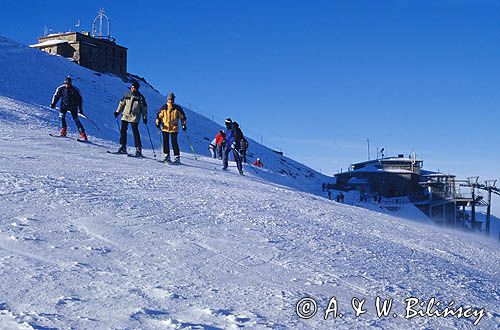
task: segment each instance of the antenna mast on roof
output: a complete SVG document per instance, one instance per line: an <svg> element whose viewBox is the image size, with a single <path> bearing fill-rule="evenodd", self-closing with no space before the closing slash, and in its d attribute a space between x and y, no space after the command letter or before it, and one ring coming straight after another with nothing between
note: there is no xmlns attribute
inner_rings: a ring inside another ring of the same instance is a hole
<svg viewBox="0 0 500 330"><path fill-rule="evenodd" d="M44 36L48 36L53 30L50 28L46 26L44 26Z"/></svg>
<svg viewBox="0 0 500 330"><path fill-rule="evenodd" d="M368 153L368 160L370 160L370 148L369 139L367 138Z"/></svg>
<svg viewBox="0 0 500 330"><path fill-rule="evenodd" d="M105 14L103 7L98 11L98 15L95 18L92 25L92 36L95 38L103 39L107 39L113 41L113 38L111 37L110 26L110 20L108 16ZM104 30L103 26L104 22L103 23L104 18L107 22L107 35L103 35L103 30Z"/></svg>

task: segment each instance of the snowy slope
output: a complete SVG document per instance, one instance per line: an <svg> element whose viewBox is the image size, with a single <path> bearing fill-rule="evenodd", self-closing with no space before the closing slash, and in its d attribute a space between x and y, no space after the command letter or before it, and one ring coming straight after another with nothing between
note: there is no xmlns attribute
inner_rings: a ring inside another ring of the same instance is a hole
<svg viewBox="0 0 500 330"><path fill-rule="evenodd" d="M0 212L0 328L51 329L130 328L219 329L256 328L293 329L360 328L450 328L469 329L474 319L424 318L406 320L402 317L378 319L374 314L373 301L377 295L394 299L394 312L404 316L404 298L412 296L425 300L435 297L443 301L484 308L486 313L478 328L491 329L500 323L498 266L500 261L498 243L435 228L336 203L267 182L253 175L241 177L234 170L224 174L207 157L198 162L186 154L184 166L169 166L150 159L139 160L104 153L110 142L95 139L96 145L82 144L70 139L57 139L46 136L46 109L0 97ZM319 315L309 320L299 320L294 311L296 301L307 296L315 297L324 310L331 295L337 298L345 318L325 321ZM350 307L352 296L370 300L369 313L356 319ZM21 123L29 118L30 130Z"/></svg>
<svg viewBox="0 0 500 330"><path fill-rule="evenodd" d="M62 82L65 76L70 75L74 78L74 83L81 91L84 97L84 111L99 126L99 130L86 120L82 120L91 139L95 137L115 141L119 140L119 129L113 114L122 95L127 91L130 84L115 76L97 73L77 65L59 56L53 56L0 36L0 95L43 107L50 114L44 117L53 127L49 130L55 133L58 129L58 121L57 112L46 107L50 102L53 92ZM266 169L257 169L260 177L268 181L325 197L327 195L321 191L321 184L325 182L333 182L334 178L323 175L285 156L281 156L251 139L247 158L251 164L258 156L264 163ZM209 156L208 144L222 127L216 123L184 107L188 117L188 131L196 152L203 155ZM149 116L149 127L156 153L160 154L160 135L153 123L157 111L167 98L147 84L141 81L141 91L147 99ZM391 211L387 209L377 209L378 212L419 220L423 215L418 209L414 208L405 213ZM183 152L192 152L186 136L181 132L179 136L180 147ZM151 146L145 126L140 124L142 145L147 149ZM69 132L76 132L72 119L68 117ZM220 117L231 117L235 120L239 120L230 113L219 113ZM128 146L134 145L132 135L129 129ZM246 172L254 172L247 165ZM26 118L24 123L29 123L30 119ZM151 155L152 151L145 151Z"/></svg>
<svg viewBox="0 0 500 330"><path fill-rule="evenodd" d="M84 119L82 121L90 137L97 137L115 141L119 140L119 130L113 114L123 94L129 90L130 83L112 75L98 73L79 66L59 56L53 56L38 50L30 48L0 36L0 95L8 97L28 103L47 107L56 88L61 85L65 77L69 75L73 77L74 85L80 89L84 99L84 111L99 127L99 131ZM252 162L259 156L267 168L260 175L268 180L300 189L305 191L320 192L321 183L327 181L327 177L293 160L275 153L251 139L247 158ZM216 123L184 107L188 118L188 131L196 153L209 156L209 144L222 127ZM157 153L161 144L159 132L154 125L154 119L159 108L166 102L166 98L149 85L141 82L141 91L146 98L148 105L149 128ZM141 123L140 128L143 148L151 148L146 127ZM181 151L191 151L186 136L181 131L179 141ZM53 132L58 131L58 114L53 110L48 118L53 125ZM68 118L69 131L77 132L72 119ZM239 120L230 113L220 113L221 117L231 117L237 121ZM128 145L133 146L133 138L129 129ZM169 91L163 91L165 95Z"/></svg>
<svg viewBox="0 0 500 330"><path fill-rule="evenodd" d="M494 329L500 322L499 244L495 241L407 221L330 201L293 188L307 191L307 184L320 179L316 175L310 180L303 175L279 175L281 159L261 146L260 152L274 158L276 167L255 175L247 169L246 177L237 176L233 163L229 173L221 172L219 162L205 157L195 161L192 154L184 152L184 166L168 166L151 159L141 160L106 154L107 149L116 148L113 112L115 104L126 84L111 76L98 76L63 59L51 57L0 38L0 68L0 108L0 329L266 329L354 329L377 328L400 329L471 329L476 318L405 318L404 298L414 296L426 301L436 296L443 303L484 308L485 314L476 329ZM44 106L66 71L82 80L79 86L88 97L87 113L110 131L91 132L93 144L81 144L72 139L53 139L46 134L57 126L57 116ZM321 309L316 316L308 320L300 320L295 313L295 303L307 295L316 299ZM217 130L217 125L190 112L192 134L202 148L205 126ZM394 299L394 311L399 317L376 318L374 304L375 296ZM321 315L332 295L337 298L343 318L323 320ZM367 313L356 318L350 304L352 297L366 298ZM40 86L26 93L22 76ZM154 103L155 91L145 89L150 105ZM308 171L305 167L285 158L292 166ZM35 74L46 69L47 81ZM109 97L109 109L104 100Z"/></svg>

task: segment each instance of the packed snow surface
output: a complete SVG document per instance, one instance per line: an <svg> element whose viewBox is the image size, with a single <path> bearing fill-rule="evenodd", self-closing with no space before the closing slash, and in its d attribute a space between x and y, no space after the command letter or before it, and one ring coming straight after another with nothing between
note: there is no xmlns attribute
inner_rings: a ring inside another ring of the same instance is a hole
<svg viewBox="0 0 500 330"><path fill-rule="evenodd" d="M16 84L0 87L0 249L0 329L188 329L381 329L496 329L500 323L499 244L494 241L337 203L309 193L321 183L321 176L301 165L256 145L253 152L270 158L269 167L254 172L245 165L245 176L240 176L232 162L228 172L222 172L220 161L203 156L195 158L181 134L182 166L172 166L157 161L150 150L145 150L146 160L105 153L117 148L113 117L108 119L111 109L97 111L103 100L117 101L126 84L112 77L98 76L60 58L49 57L5 40L0 45L0 66L25 58L19 72L31 61L46 61L47 82L32 74L35 87L29 94ZM61 78L65 64L82 83L80 87L87 98L89 116L96 117L102 129L94 131L87 121L91 145L77 142L71 117L69 138L53 138L47 134L57 132L57 116L44 105ZM426 307L433 297L443 306L470 308L475 314L467 317L415 317L406 319L406 298L417 297ZM217 125L193 113L188 113L197 147L204 147L204 128L217 131ZM375 298L393 299L393 308L387 317L376 317ZM317 315L309 319L298 318L297 309L304 317L309 310L297 302L307 297L314 299L318 307ZM351 304L353 297L366 300L364 314L357 316ZM0 71L0 80L16 82L15 69ZM337 301L339 313L334 320L333 312L324 317L328 303ZM146 90L153 104L161 102L153 90ZM84 82L94 76L96 81L89 88ZM147 145L147 133L142 130L143 144Z"/></svg>

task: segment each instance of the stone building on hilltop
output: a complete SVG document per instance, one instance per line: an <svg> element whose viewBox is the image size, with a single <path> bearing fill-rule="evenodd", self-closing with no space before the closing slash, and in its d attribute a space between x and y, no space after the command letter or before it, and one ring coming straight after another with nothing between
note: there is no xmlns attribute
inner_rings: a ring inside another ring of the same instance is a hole
<svg viewBox="0 0 500 330"><path fill-rule="evenodd" d="M30 46L39 49L53 55L57 55L65 57L82 66L95 71L103 73L110 73L122 77L126 77L127 73L127 48L117 44L110 34L110 29L109 18L105 15L103 10L99 10L99 15L94 19L93 32L92 36L89 32L71 32L52 34L38 38L40 42ZM108 19L108 35L102 36L102 27L103 19ZM100 21L100 26L95 25Z"/></svg>

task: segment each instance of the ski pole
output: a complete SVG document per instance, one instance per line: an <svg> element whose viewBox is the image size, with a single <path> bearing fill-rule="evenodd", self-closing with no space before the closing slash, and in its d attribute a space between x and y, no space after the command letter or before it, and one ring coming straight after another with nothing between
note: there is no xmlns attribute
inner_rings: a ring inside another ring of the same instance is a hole
<svg viewBox="0 0 500 330"><path fill-rule="evenodd" d="M257 170L249 163L247 163L245 164L249 165L250 169L251 167L253 171L257 174L259 174ZM241 161L242 157L240 153L237 149L233 148L230 149L232 149L238 154L240 158L240 163Z"/></svg>
<svg viewBox="0 0 500 330"><path fill-rule="evenodd" d="M158 133L161 143L161 149L163 157L163 158L165 157L163 144L163 138L162 131L159 127Z"/></svg>
<svg viewBox="0 0 500 330"><path fill-rule="evenodd" d="M93 120L92 120L87 116L82 113L78 112L78 116L83 118L87 120L99 131L99 128ZM53 109L51 107L47 107L52 110L59 111L60 111L60 108L58 107L56 107Z"/></svg>
<svg viewBox="0 0 500 330"><path fill-rule="evenodd" d="M96 127L96 128L99 132L99 129L95 122L93 121L87 116L81 113L78 113L78 117L79 116L86 119L87 120Z"/></svg>
<svg viewBox="0 0 500 330"><path fill-rule="evenodd" d="M193 153L195 161L196 160L198 159L195 151L191 142L189 135L185 129L184 131L188 140L188 142Z"/></svg>
<svg viewBox="0 0 500 330"><path fill-rule="evenodd" d="M156 153L155 153L151 137L149 130L149 128L147 124L146 125L146 126L148 134L152 148L154 157L156 158Z"/></svg>
<svg viewBox="0 0 500 330"><path fill-rule="evenodd" d="M60 111L58 107L56 105L53 109L52 106L43 106L42 104L42 107L44 107L50 110L51 111L55 111L59 112ZM59 120L59 127L63 127L61 125L61 120Z"/></svg>

